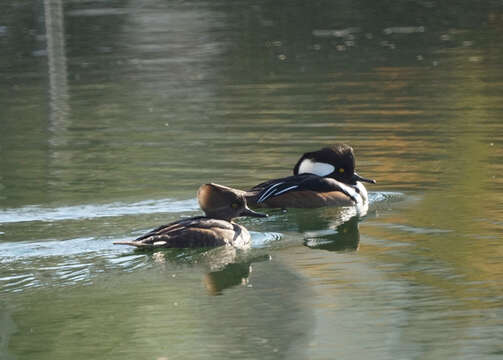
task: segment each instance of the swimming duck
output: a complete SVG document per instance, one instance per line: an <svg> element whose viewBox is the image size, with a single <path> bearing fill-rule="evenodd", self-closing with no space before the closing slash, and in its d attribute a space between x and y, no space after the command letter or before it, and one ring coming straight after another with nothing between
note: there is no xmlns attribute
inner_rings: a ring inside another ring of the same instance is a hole
<svg viewBox="0 0 503 360"><path fill-rule="evenodd" d="M113 244L131 245L141 248L181 248L212 247L230 245L240 248L248 247L251 241L249 232L246 228L232 221L232 219L241 216L264 217L268 215L258 213L248 208L243 192L213 183L209 183L201 186L198 191L197 196L200 207L205 212L206 216L200 216L176 221L169 224L163 225L132 241L120 241Z"/></svg>
<svg viewBox="0 0 503 360"><path fill-rule="evenodd" d="M303 154L296 164L293 170L293 176L270 180L257 185L245 194L248 204L259 207L282 208L312 208L326 206L342 206L361 205L367 203L368 199L367 191L361 182L376 184L375 180L362 177L355 172L355 156L352 147L342 143L337 143L332 146L326 147L316 151Z"/></svg>

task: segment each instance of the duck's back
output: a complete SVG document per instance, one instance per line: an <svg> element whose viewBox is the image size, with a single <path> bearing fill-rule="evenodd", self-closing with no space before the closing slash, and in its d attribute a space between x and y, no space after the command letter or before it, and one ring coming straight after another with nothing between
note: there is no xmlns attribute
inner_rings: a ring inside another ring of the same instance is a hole
<svg viewBox="0 0 503 360"><path fill-rule="evenodd" d="M355 190L352 190L349 186L330 178L326 178L311 174L302 174L271 180L257 185L244 194L249 205L259 207L284 208L313 208L327 206L350 206L356 203L356 199L348 195L355 194Z"/></svg>
<svg viewBox="0 0 503 360"><path fill-rule="evenodd" d="M270 198L263 203L257 204L257 194L251 192L247 194L246 198L248 203L252 206L259 207L282 208L314 208L326 206L350 206L354 204L350 197L339 191L325 192L324 193L315 191L306 190L302 191L294 191Z"/></svg>
<svg viewBox="0 0 503 360"><path fill-rule="evenodd" d="M250 241L250 236L247 230L239 225L228 221L204 217L197 217L193 218L180 220L157 228L131 242L118 242L124 244L140 247L146 247L187 248L210 247L229 245L233 245L239 247L244 247L248 245Z"/></svg>

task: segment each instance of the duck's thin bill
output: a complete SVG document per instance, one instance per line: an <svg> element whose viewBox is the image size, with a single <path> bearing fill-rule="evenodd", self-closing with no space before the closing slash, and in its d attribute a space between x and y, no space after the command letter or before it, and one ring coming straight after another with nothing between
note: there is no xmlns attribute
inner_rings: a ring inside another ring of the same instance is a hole
<svg viewBox="0 0 503 360"><path fill-rule="evenodd" d="M374 179L370 179L362 177L356 173L354 173L353 178L354 181L367 182L367 183L376 184L376 181Z"/></svg>
<svg viewBox="0 0 503 360"><path fill-rule="evenodd" d="M246 207L241 211L240 216L244 216L259 217L268 217L268 215L266 214L256 212L247 207Z"/></svg>

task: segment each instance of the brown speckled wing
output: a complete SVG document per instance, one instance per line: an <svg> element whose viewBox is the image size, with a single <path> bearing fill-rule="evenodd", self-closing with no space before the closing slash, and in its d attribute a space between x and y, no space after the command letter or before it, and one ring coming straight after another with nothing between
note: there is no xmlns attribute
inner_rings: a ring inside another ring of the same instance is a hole
<svg viewBox="0 0 503 360"><path fill-rule="evenodd" d="M186 219L161 226L146 234L136 239L131 245L142 247L162 247L179 248L202 247L211 247L225 245L231 241L236 233L233 224L223 220L213 219L202 217Z"/></svg>

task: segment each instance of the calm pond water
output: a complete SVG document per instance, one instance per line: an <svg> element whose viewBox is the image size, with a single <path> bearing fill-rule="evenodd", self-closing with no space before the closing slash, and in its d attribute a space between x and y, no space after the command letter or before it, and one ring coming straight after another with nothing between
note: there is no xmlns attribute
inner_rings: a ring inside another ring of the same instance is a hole
<svg viewBox="0 0 503 360"><path fill-rule="evenodd" d="M503 6L501 1L470 2L410 1L405 2L345 1L159 1L18 0L3 3L0 22L0 359L391 359L501 359L503 355L503 66ZM368 186L371 202L366 216L355 216L353 209L271 210L269 218L240 220L253 234L253 249L244 253L221 248L210 251L140 253L111 243L132 238L160 224L200 213L194 194L201 183L210 181L245 189L267 179L288 175L300 154L339 141L355 147L358 172L379 182Z"/></svg>

